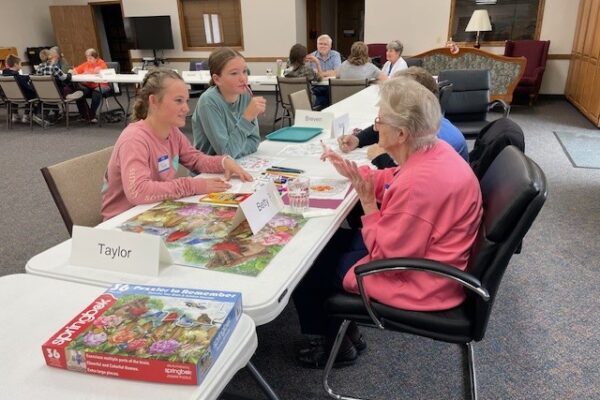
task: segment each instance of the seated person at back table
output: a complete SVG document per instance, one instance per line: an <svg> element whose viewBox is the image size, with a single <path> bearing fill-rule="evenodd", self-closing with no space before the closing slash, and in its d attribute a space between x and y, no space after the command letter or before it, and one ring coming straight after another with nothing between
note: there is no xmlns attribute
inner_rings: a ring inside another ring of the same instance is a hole
<svg viewBox="0 0 600 400"><path fill-rule="evenodd" d="M184 127L189 109L187 102L189 98L187 86L177 72L164 68L158 68L149 71L145 76L134 105L133 122L126 127L119 137L115 145L108 165L103 189L102 214L104 221L137 205L184 197L199 194L226 191L231 185L220 178L207 178L177 177L177 171L180 164L194 172L224 173L227 180L233 175L237 175L242 181L251 181L252 177L245 171L229 156L208 156L196 150L179 128Z"/></svg>
<svg viewBox="0 0 600 400"><path fill-rule="evenodd" d="M212 52L208 60L211 79L209 83L210 87L200 96L192 117L192 125L194 144L195 148L209 155L229 155L234 158L238 158L256 152L260 141L258 115L264 113L266 108L266 101L264 97L258 96L253 96L248 85L248 71L246 63L242 55L238 52L229 48L222 48Z"/></svg>
<svg viewBox="0 0 600 400"><path fill-rule="evenodd" d="M54 46L50 48L50 52L51 51L57 54L58 54L58 58L56 62L59 67L63 72L67 73L72 67L71 65L65 57L61 50L58 46Z"/></svg>
<svg viewBox="0 0 600 400"><path fill-rule="evenodd" d="M340 228L325 247L293 293L293 297L303 334L324 335L323 341L313 340L297 354L299 362L306 367L323 368L341 322L328 316L323 303L328 297L341 290L358 293L354 267L375 260L399 257L426 258L451 265L465 271L482 216L482 201L479 183L469 165L446 143L436 137L442 115L437 98L423 86L405 76L387 81L381 84L378 116L375 121L379 132L379 145L398 162L398 167L372 171L368 166L359 167L328 148L321 157L329 160L340 174L350 180L364 209L363 228L354 230ZM464 302L465 294L460 284L444 277L413 271L396 271L365 277L364 284L369 296L377 302L405 310L436 311L451 309ZM340 366L354 363L360 350L366 349L366 344L355 324L350 324L334 365Z"/></svg>
<svg viewBox="0 0 600 400"><path fill-rule="evenodd" d="M17 83L26 99L29 100L37 98L37 95L31 83L31 81L28 75L22 75L18 72L21 68L21 59L13 54L7 56L5 61L6 67L2 72L2 76L14 76ZM31 116L29 116L29 107L27 106L21 119L21 123L28 123ZM18 109L15 105L12 112L12 122L16 122L19 120L18 115ZM37 110L39 106L37 104L34 110Z"/></svg>
<svg viewBox="0 0 600 400"><path fill-rule="evenodd" d="M60 91L65 98L72 96L77 99L76 104L81 118L86 121L91 123L94 122L88 105L86 101L83 97L83 91L75 90L71 82L71 73L66 73L60 68L59 64L60 54L53 48L47 52L48 57L47 61L39 65L36 71L36 75L50 75L54 77Z"/></svg>
<svg viewBox="0 0 600 400"><path fill-rule="evenodd" d="M109 91L111 86L107 83L82 82L80 85L85 97L91 97L91 114L94 120L96 120L96 113L102 101L103 94ZM90 48L85 51L86 62L83 63L73 68L70 72L73 74L98 74L100 70L107 69L108 67L105 61L98 57L97 50Z"/></svg>
<svg viewBox="0 0 600 400"><path fill-rule="evenodd" d="M376 144L379 136L373 125L354 134L348 135L344 135L338 138L338 142L340 149L344 152L348 152L353 150L358 147L363 147L369 145L373 145L368 150L368 157L378 169L394 167L397 165L392 158ZM468 162L468 148L463 134L448 120L444 117L441 117L440 129L437 134L438 138L447 142L458 152L463 159ZM420 67L412 67L395 73L392 78L402 77L406 76L415 80L431 91L434 95L438 96L438 86L434 78L424 69Z"/></svg>
<svg viewBox="0 0 600 400"><path fill-rule="evenodd" d="M372 64L368 55L368 48L365 43L360 41L354 43L351 47L351 51L347 60L343 62L336 72L336 76L341 79L367 79L372 80L376 79L380 81L387 79L387 76L378 68L373 64Z"/></svg>
<svg viewBox="0 0 600 400"><path fill-rule="evenodd" d="M336 71L341 64L341 58L340 53L332 49L332 40L330 36L326 34L320 35L317 40L317 50L310 54L318 60L321 71L321 77L336 77ZM317 71L317 62L311 59L313 69Z"/></svg>
<svg viewBox="0 0 600 400"><path fill-rule="evenodd" d="M382 66L382 70L389 78L397 72L409 68L406 62L401 56L403 50L403 46L401 42L397 40L393 40L387 44L386 49L386 63Z"/></svg>
<svg viewBox="0 0 600 400"><path fill-rule="evenodd" d="M290 50L288 62L289 66L284 73L285 77L293 78L300 77L305 77L312 82L318 82L322 80L322 71L319 63L315 56L307 54L307 50L305 46L301 44L294 44ZM321 108L325 106L329 103L328 90L316 90L322 87L314 86L312 91L316 98L315 101L315 106ZM317 67L316 71L311 68L306 62L311 62Z"/></svg>

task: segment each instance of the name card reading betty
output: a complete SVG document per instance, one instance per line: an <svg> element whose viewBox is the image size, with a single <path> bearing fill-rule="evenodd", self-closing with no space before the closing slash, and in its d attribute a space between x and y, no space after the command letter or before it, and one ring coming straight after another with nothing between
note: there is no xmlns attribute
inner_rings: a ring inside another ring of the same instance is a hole
<svg viewBox="0 0 600 400"><path fill-rule="evenodd" d="M73 226L72 246L70 264L84 267L151 276L158 276L160 263L172 264L172 260L165 245L159 236L140 234L115 230L109 230L79 226Z"/></svg>
<svg viewBox="0 0 600 400"><path fill-rule="evenodd" d="M261 230L264 225L270 221L284 206L283 202L273 182L269 182L261 187L254 193L245 200L240 203L232 224L231 230L235 229L245 218L248 221L251 231L255 234Z"/></svg>
<svg viewBox="0 0 600 400"><path fill-rule="evenodd" d="M329 112L310 111L304 110L297 110L295 114L294 126L303 127L309 127L320 128L327 131L331 132L334 118L334 114Z"/></svg>

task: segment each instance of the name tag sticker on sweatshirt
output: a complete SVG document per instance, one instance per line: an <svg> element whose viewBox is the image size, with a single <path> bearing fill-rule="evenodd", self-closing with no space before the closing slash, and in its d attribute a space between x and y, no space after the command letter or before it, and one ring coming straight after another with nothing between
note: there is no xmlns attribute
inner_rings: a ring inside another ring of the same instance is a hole
<svg viewBox="0 0 600 400"><path fill-rule="evenodd" d="M168 155L164 155L158 158L158 169L159 173L169 170L170 166L169 157Z"/></svg>

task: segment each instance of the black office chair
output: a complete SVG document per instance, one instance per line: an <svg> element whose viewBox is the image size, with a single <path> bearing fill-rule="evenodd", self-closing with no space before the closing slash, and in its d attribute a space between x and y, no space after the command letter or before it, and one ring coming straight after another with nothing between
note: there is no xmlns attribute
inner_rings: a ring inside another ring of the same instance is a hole
<svg viewBox="0 0 600 400"><path fill-rule="evenodd" d="M443 116L445 115L445 111L448 106L453 88L453 84L448 81L441 81L437 83L439 92L438 96L441 110Z"/></svg>
<svg viewBox="0 0 600 400"><path fill-rule="evenodd" d="M525 140L523 132L519 125L508 118L502 118L493 121L483 128L476 139L473 148L469 154L469 163L478 179L482 179L485 173L493 161L502 151L506 147L510 145L515 146L524 153L525 151Z"/></svg>
<svg viewBox="0 0 600 400"><path fill-rule="evenodd" d="M507 117L510 111L510 106L502 100L497 100L490 103L490 74L489 70L446 70L439 72L438 81L450 81L453 85L452 93L449 96L445 110L445 117L453 123L463 134L467 138L475 138L479 133L490 121L487 120L488 111L499 105L503 108L503 116Z"/></svg>
<svg viewBox="0 0 600 400"><path fill-rule="evenodd" d="M325 306L330 316L343 321L339 330L324 371L323 385L328 394L337 399L355 399L336 394L328 384L328 377L350 321L373 325L379 328L409 333L445 342L462 344L467 352L471 386L471 399L477 399L473 343L483 339L501 279L515 250L529 229L542 207L547 197L546 177L540 167L514 146L509 146L496 158L481 181L483 204L483 219L465 273L454 267L430 260L405 258L383 259L364 264L355 269L360 295L345 293L337 294L328 299ZM363 280L367 276L383 272L404 270L423 271L447 278L459 283L467 290L467 297L464 303L452 309L436 312L407 311L384 305L370 299L364 288Z"/></svg>
<svg viewBox="0 0 600 400"><path fill-rule="evenodd" d="M409 57L404 59L407 64L408 67L416 66L417 67L422 67L423 64L423 60L420 58Z"/></svg>

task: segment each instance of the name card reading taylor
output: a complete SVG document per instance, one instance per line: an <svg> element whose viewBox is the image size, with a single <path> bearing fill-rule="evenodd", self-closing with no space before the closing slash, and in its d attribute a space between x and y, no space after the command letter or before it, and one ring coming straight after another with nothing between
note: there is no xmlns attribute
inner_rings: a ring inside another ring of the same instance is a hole
<svg viewBox="0 0 600 400"><path fill-rule="evenodd" d="M109 230L79 226L74 226L70 264L85 267L136 274L154 276L158 275L160 263L172 264L172 260L165 245L159 236L126 232L118 230Z"/></svg>

